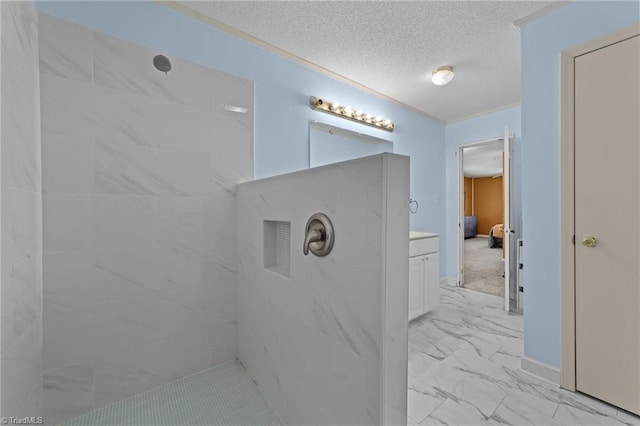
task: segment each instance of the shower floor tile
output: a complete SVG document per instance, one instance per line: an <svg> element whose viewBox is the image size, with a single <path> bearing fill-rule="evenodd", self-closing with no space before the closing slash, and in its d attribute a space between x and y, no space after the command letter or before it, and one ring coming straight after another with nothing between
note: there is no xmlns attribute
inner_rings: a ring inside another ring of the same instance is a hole
<svg viewBox="0 0 640 426"><path fill-rule="evenodd" d="M211 368L198 373L152 389L93 411L64 423L65 426L105 426L128 425L134 426L209 425L284 425L262 396L257 386L240 363L236 361Z"/></svg>

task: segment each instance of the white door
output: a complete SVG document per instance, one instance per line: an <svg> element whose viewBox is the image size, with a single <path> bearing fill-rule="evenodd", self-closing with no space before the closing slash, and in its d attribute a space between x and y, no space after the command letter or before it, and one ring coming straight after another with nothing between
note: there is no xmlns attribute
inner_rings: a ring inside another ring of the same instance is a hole
<svg viewBox="0 0 640 426"><path fill-rule="evenodd" d="M504 303L505 311L509 312L510 308L511 261L513 257L512 237L514 234L511 228L511 169L512 139L509 133L509 129L505 125L504 134L503 165L503 184L504 188L503 192L504 204L504 236L503 241L504 263Z"/></svg>
<svg viewBox="0 0 640 426"><path fill-rule="evenodd" d="M575 58L575 254L576 346L576 389L629 411L640 414L640 148L640 35Z"/></svg>
<svg viewBox="0 0 640 426"><path fill-rule="evenodd" d="M458 242L457 261L458 273L457 286L464 286L464 205L465 201L464 186L464 178L463 149L461 146L456 152L457 157L458 183L458 229L457 236Z"/></svg>

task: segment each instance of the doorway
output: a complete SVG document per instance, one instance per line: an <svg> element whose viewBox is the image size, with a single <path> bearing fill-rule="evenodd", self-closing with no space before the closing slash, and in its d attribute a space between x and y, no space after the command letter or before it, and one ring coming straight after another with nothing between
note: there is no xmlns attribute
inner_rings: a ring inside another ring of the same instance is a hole
<svg viewBox="0 0 640 426"><path fill-rule="evenodd" d="M506 128L504 136L459 146L456 152L458 163L458 286L495 295L503 298L505 311L518 310L515 302L516 286L513 261L515 249L514 232L512 228L511 187L511 157L513 137Z"/></svg>
<svg viewBox="0 0 640 426"><path fill-rule="evenodd" d="M462 152L463 160L463 189L464 229L463 252L463 280L460 286L504 298L504 257L503 253L504 225L504 190L502 161L503 145L502 139L492 143L464 148Z"/></svg>
<svg viewBox="0 0 640 426"><path fill-rule="evenodd" d="M561 384L567 389L580 391L636 414L640 414L640 271L638 267L640 227L637 220L640 215L640 129L637 122L640 112L640 25L563 54L563 139L562 208L563 328ZM602 66L607 66L615 79L602 77Z"/></svg>

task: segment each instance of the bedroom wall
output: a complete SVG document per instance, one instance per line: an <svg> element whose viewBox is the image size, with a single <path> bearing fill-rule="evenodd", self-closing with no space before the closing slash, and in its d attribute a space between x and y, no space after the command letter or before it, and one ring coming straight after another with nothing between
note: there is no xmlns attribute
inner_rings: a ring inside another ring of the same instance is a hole
<svg viewBox="0 0 640 426"><path fill-rule="evenodd" d="M523 217L526 225L524 231L524 281L527 288L524 299L524 349L526 357L559 369L561 357L560 220L560 183L560 92L561 52L636 23L640 22L640 4L636 1L576 1L525 25L521 30L523 160L522 169Z"/></svg>
<svg viewBox="0 0 640 426"><path fill-rule="evenodd" d="M489 177L473 178L473 210L474 214L478 219L478 227L477 232L481 235L488 235L492 226L503 222L504 213L503 182L502 177L495 178Z"/></svg>
<svg viewBox="0 0 640 426"><path fill-rule="evenodd" d="M464 215L467 216L473 215L473 178L464 177Z"/></svg>

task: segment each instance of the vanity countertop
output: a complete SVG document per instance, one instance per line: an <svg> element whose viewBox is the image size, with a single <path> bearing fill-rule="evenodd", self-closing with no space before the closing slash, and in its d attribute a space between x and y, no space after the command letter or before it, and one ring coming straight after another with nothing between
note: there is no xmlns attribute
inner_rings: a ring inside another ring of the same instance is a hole
<svg viewBox="0 0 640 426"><path fill-rule="evenodd" d="M410 240L414 240L428 238L436 237L440 234L435 233L423 232L414 231L410 231Z"/></svg>

